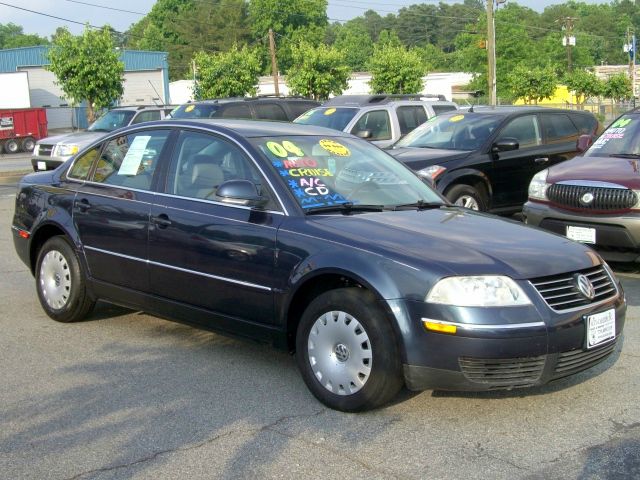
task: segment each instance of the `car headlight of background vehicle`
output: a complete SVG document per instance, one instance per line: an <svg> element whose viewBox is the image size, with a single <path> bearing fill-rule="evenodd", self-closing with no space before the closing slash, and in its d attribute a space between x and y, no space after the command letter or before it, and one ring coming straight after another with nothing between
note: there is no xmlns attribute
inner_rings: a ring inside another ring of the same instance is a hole
<svg viewBox="0 0 640 480"><path fill-rule="evenodd" d="M442 166L437 165L433 165L424 168L416 172L419 176L435 181L437 177L443 173L447 168Z"/></svg>
<svg viewBox="0 0 640 480"><path fill-rule="evenodd" d="M532 179L529 186L528 193L529 198L533 199L542 200L548 200L546 193L546 191L549 185L546 180L548 176L549 170L545 169L537 173Z"/></svg>
<svg viewBox="0 0 640 480"><path fill-rule="evenodd" d="M522 290L511 278L504 276L488 275L490 276L466 276L448 277L441 280L432 288L425 298L425 302L465 307L488 307L528 305L532 303Z"/></svg>
<svg viewBox="0 0 640 480"><path fill-rule="evenodd" d="M36 143L35 147L34 145L33 155L38 155L39 153L39 149L40 145Z"/></svg>
<svg viewBox="0 0 640 480"><path fill-rule="evenodd" d="M79 150L79 146L74 144L61 144L56 147L56 155L61 156L70 156L76 154Z"/></svg>

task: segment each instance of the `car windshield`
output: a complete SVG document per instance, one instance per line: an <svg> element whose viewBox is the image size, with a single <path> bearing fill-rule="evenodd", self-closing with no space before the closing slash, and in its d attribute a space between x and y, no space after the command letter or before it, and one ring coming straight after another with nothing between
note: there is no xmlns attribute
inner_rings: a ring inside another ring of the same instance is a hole
<svg viewBox="0 0 640 480"><path fill-rule="evenodd" d="M251 141L267 158L281 180L303 209L310 209L346 206L356 209L371 206L383 209L414 206L418 208L443 205L443 200L435 191L424 183L410 170L383 151L363 140L347 137L309 136L256 137Z"/></svg>
<svg viewBox="0 0 640 480"><path fill-rule="evenodd" d="M135 114L135 111L129 110L111 110L102 116L89 126L88 131L105 132L109 132L128 125Z"/></svg>
<svg viewBox="0 0 640 480"><path fill-rule="evenodd" d="M170 118L177 119L200 118L211 118L219 108L219 104L187 104L176 107L170 114Z"/></svg>
<svg viewBox="0 0 640 480"><path fill-rule="evenodd" d="M424 123L409 133L395 144L394 147L412 147L457 150L474 150L480 148L503 120L502 116L478 113L457 113L437 116Z"/></svg>
<svg viewBox="0 0 640 480"><path fill-rule="evenodd" d="M585 153L584 156L640 156L640 116L636 115L624 115L612 123Z"/></svg>
<svg viewBox="0 0 640 480"><path fill-rule="evenodd" d="M345 107L319 107L306 112L294 120L294 123L326 127L334 130L343 131L347 125L359 110L357 108Z"/></svg>

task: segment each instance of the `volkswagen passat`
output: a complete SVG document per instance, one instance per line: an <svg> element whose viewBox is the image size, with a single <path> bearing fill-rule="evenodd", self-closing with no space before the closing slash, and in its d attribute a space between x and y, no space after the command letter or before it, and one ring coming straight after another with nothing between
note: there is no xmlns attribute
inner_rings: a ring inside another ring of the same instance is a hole
<svg viewBox="0 0 640 480"><path fill-rule="evenodd" d="M511 222L451 205L403 165L371 144L349 135L317 127L260 122L210 121L166 121L125 128L93 143L57 171L29 174L19 184L12 230L17 253L34 274L38 298L45 312L56 321L69 322L84 319L99 298L200 327L261 340L296 353L299 370L312 393L329 407L347 411L365 410L389 402L404 384L411 389L485 390L535 386L581 371L607 358L624 328L626 305L621 287L601 256L582 244Z"/></svg>

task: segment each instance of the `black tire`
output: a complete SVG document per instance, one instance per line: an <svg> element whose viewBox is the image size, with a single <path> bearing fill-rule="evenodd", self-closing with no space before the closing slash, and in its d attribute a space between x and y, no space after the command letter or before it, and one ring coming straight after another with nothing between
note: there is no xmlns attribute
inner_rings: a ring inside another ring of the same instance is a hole
<svg viewBox="0 0 640 480"><path fill-rule="evenodd" d="M306 385L320 402L333 409L349 412L369 410L383 405L391 400L403 386L402 365L393 330L381 307L372 293L360 288L342 288L323 293L311 302L302 316L296 335L296 360ZM322 378L330 386L325 386L318 378ZM363 359L360 355L369 355L371 359ZM317 376L313 369L320 370L321 375ZM339 376L348 377L345 382ZM340 311L345 315L336 315ZM366 341L361 341L366 336Z"/></svg>
<svg viewBox="0 0 640 480"><path fill-rule="evenodd" d="M42 307L50 318L60 322L73 322L83 320L94 307L95 301L88 294L85 277L76 254L69 242L63 236L56 236L49 239L43 246L38 254L35 273L37 294Z"/></svg>
<svg viewBox="0 0 640 480"><path fill-rule="evenodd" d="M19 150L19 146L18 142L14 139L9 139L4 143L4 148L5 152L10 153L17 153Z"/></svg>
<svg viewBox="0 0 640 480"><path fill-rule="evenodd" d="M456 205L480 211L487 211L488 207L488 202L485 195L473 187L465 184L458 184L449 188L445 193L445 195L450 202Z"/></svg>
<svg viewBox="0 0 640 480"><path fill-rule="evenodd" d="M21 145L21 150L25 152L31 152L34 150L35 146L35 142L34 138L30 137L27 137L22 140Z"/></svg>

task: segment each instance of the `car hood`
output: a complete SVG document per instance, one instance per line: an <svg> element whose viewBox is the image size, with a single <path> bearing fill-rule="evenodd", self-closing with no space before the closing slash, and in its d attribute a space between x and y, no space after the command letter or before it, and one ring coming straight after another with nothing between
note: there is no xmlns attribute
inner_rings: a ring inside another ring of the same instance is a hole
<svg viewBox="0 0 640 480"><path fill-rule="evenodd" d="M587 268L599 263L600 259L590 248L562 237L512 221L490 215L453 207L418 211L385 212L347 215L326 215L310 218L312 224L324 231L327 239L358 247L417 268L432 269L437 264L445 275L504 274L516 279L528 279Z"/></svg>
<svg viewBox="0 0 640 480"><path fill-rule="evenodd" d="M39 144L46 144L46 145L63 143L66 144L75 144L81 147L85 146L107 134L109 132L100 132L80 131L78 132L73 132L44 138L37 142Z"/></svg>
<svg viewBox="0 0 640 480"><path fill-rule="evenodd" d="M471 153L470 151L452 150L424 148L410 147L401 147L385 150L397 159L410 166L413 163L423 163L424 165L441 164L446 164L446 162L466 157Z"/></svg>
<svg viewBox="0 0 640 480"><path fill-rule="evenodd" d="M549 174L547 180L548 183L556 183L561 181L580 180L598 181L618 184L634 190L640 190L640 160L615 157L597 157L576 157L571 160L556 165L549 169Z"/></svg>

